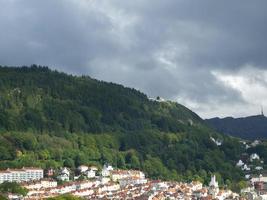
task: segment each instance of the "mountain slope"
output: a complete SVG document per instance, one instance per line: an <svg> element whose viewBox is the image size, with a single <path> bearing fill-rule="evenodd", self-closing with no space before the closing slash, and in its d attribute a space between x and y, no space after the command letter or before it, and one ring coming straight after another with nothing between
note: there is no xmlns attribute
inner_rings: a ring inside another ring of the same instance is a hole
<svg viewBox="0 0 267 200"><path fill-rule="evenodd" d="M211 126L217 131L220 132L234 136L246 139L266 139L267 137L267 118L263 115L255 115L257 116L252 116L241 118L233 118L229 117L225 118L214 118L206 120L207 123Z"/></svg>
<svg viewBox="0 0 267 200"><path fill-rule="evenodd" d="M198 116L181 105L172 103L160 104L156 102L149 101L145 95L133 89L125 88L117 84L102 82L86 77L76 77L67 75L63 73L53 72L46 68L39 68L36 66L31 68L0 68L0 88L1 92L0 107L2 111L0 117L0 127L9 130L21 130L34 129L40 131L62 130L72 132L100 132L114 130L141 130L146 127L175 132L183 129L184 125L189 119L193 122L198 123L202 121ZM12 121L17 121L13 125Z"/></svg>
<svg viewBox="0 0 267 200"><path fill-rule="evenodd" d="M72 167L82 164L91 164L100 165L106 162L120 168L135 168L144 170L150 178L156 178L180 180L201 180L207 182L212 172L219 173L217 177L222 177L221 183L227 180L227 184L241 180L243 176L242 171L234 166L244 149L237 139L218 134L209 128L200 117L182 105L172 102L159 102L149 100L146 95L134 89L126 88L120 85L98 81L89 77L79 77L53 71L46 67L31 66L33 67L0 67L0 168L28 166L33 165L46 168L63 166ZM211 138L222 141L222 145L217 145Z"/></svg>

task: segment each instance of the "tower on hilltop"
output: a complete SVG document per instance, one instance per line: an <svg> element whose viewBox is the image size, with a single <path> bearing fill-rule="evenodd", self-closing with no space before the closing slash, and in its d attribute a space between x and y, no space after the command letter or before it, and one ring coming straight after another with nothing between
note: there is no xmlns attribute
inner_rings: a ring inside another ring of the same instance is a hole
<svg viewBox="0 0 267 200"><path fill-rule="evenodd" d="M263 107L261 104L261 115L264 116Z"/></svg>

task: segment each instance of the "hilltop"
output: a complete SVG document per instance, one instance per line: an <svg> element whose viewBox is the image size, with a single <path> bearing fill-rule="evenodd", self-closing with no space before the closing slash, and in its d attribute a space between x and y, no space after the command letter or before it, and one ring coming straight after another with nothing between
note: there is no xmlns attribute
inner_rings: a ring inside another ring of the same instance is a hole
<svg viewBox="0 0 267 200"><path fill-rule="evenodd" d="M223 133L237 137L239 137L245 139L266 139L267 137L267 118L263 115L254 115L256 116L251 116L240 118L234 118L230 117L222 118L214 118L206 120L207 123L211 126L217 131Z"/></svg>
<svg viewBox="0 0 267 200"><path fill-rule="evenodd" d="M161 131L179 132L186 128L188 123L198 124L203 122L196 114L183 106L176 103L168 102L161 104L155 101L150 101L146 95L134 89L126 88L120 85L98 81L87 76L78 77L50 70L46 67L41 67L33 66L30 68L25 67L17 68L12 68L0 67L0 89L1 93L0 106L2 111L0 117L0 125L2 129L11 130L35 130L39 132L46 131L90 132L93 133L98 133L110 131L127 131L142 130L145 128L163 130Z"/></svg>
<svg viewBox="0 0 267 200"><path fill-rule="evenodd" d="M45 168L65 166L72 168L81 164L92 164L100 166L104 163L109 163L116 167L122 168L143 169L150 178L158 178L172 180L198 180L207 183L212 172L218 175L220 184L226 184L236 186L235 183L242 180L243 172L234 166L244 149L238 139L219 134L208 127L199 116L182 105L174 102L150 100L147 96L139 91L116 84L96 80L87 76L75 76L51 70L47 67L34 66L28 67L0 67L0 168L29 166L33 165Z"/></svg>

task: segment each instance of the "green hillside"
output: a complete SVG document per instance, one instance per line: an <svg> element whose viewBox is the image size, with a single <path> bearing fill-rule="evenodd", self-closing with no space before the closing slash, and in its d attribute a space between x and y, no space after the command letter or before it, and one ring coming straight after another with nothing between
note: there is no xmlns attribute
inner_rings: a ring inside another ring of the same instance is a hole
<svg viewBox="0 0 267 200"><path fill-rule="evenodd" d="M159 102L149 100L146 95L134 89L126 88L120 85L96 80L86 76L73 76L51 70L46 67L32 66L30 67L0 67L0 168L28 166L33 165L46 167L58 167L63 165L73 167L83 164L92 164L101 165L106 162L121 168L131 168L142 169L152 178L170 179L179 180L183 179L188 180L198 179L207 182L211 173L216 172L222 177L221 183L230 184L241 180L242 172L234 166L244 149L237 139L215 133L205 125L202 119L185 107L177 103L171 102ZM217 146L209 137L223 141L222 146Z"/></svg>

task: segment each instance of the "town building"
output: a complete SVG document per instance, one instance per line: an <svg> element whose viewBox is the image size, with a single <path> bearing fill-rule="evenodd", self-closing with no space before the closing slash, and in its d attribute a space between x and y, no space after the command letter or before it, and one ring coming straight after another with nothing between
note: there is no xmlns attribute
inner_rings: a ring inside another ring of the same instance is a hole
<svg viewBox="0 0 267 200"><path fill-rule="evenodd" d="M258 154L254 153L250 155L250 161L252 162L254 160L260 160L260 158Z"/></svg>
<svg viewBox="0 0 267 200"><path fill-rule="evenodd" d="M44 175L43 169L39 168L28 168L24 167L21 169L9 169L2 171L0 171L0 183L2 183L6 181L9 182L21 182L25 181L38 180L43 178L43 173Z"/></svg>
<svg viewBox="0 0 267 200"><path fill-rule="evenodd" d="M242 167L244 164L245 163L241 160L239 160L236 165L238 167Z"/></svg>
<svg viewBox="0 0 267 200"><path fill-rule="evenodd" d="M98 171L91 168L90 169L84 172L84 174L85 174L87 178L95 178L96 176L96 171Z"/></svg>
<svg viewBox="0 0 267 200"><path fill-rule="evenodd" d="M57 177L58 180L65 181L69 181L70 179L70 171L65 167L61 169L58 176Z"/></svg>
<svg viewBox="0 0 267 200"><path fill-rule="evenodd" d="M212 177L211 175L211 180L209 184L209 194L213 196L214 197L218 194L219 190L219 185L217 181L216 182L216 177L214 174Z"/></svg>
<svg viewBox="0 0 267 200"><path fill-rule="evenodd" d="M78 171L81 173L82 173L86 172L89 168L89 167L85 165L82 165L78 167Z"/></svg>
<svg viewBox="0 0 267 200"><path fill-rule="evenodd" d="M45 175L48 177L52 177L54 174L54 169L50 168L46 170L45 171Z"/></svg>
<svg viewBox="0 0 267 200"><path fill-rule="evenodd" d="M110 165L105 164L103 167L102 172L101 170L101 175L104 177L110 176L110 171L114 170L112 169L114 168Z"/></svg>
<svg viewBox="0 0 267 200"><path fill-rule="evenodd" d="M57 187L57 181L56 181L52 179L42 179L37 181L25 182L20 185L30 190L34 190L35 189L39 190L41 189L50 188Z"/></svg>

